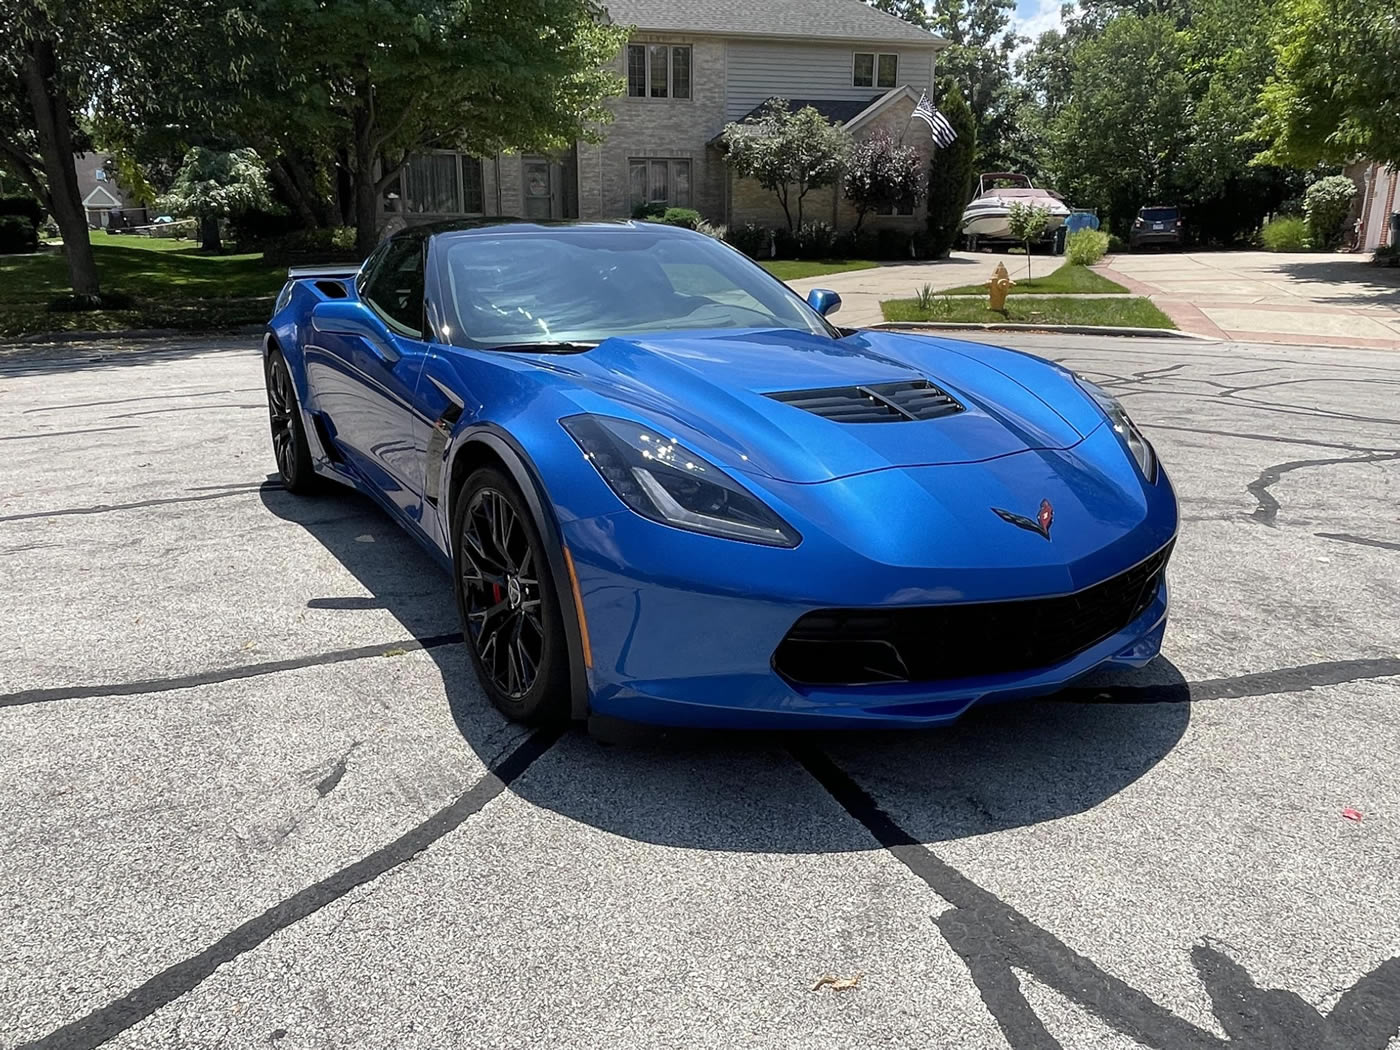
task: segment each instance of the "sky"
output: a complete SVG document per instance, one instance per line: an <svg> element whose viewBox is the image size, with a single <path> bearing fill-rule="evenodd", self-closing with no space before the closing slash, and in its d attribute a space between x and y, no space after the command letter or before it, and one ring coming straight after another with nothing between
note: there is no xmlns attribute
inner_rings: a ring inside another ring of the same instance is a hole
<svg viewBox="0 0 1400 1050"><path fill-rule="evenodd" d="M1035 40L1041 33L1060 26L1060 9L1062 0L1018 0L1016 9L1012 18L1011 26L1018 34Z"/></svg>

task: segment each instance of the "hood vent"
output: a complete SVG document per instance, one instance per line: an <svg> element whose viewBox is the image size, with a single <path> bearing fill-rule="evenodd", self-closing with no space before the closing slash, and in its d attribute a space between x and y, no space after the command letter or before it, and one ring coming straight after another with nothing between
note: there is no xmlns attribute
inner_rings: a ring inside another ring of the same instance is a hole
<svg viewBox="0 0 1400 1050"><path fill-rule="evenodd" d="M936 419L963 411L964 407L945 391L926 380L919 380L857 386L770 393L765 396L836 422L853 423L895 422Z"/></svg>

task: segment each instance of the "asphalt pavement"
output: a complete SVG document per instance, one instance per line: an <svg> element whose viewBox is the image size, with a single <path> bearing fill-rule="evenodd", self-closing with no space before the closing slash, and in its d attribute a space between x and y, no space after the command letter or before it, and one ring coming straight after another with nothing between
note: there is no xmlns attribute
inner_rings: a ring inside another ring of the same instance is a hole
<svg viewBox="0 0 1400 1050"><path fill-rule="evenodd" d="M675 734L620 743L519 729L498 717L473 682L446 576L372 504L350 492L298 499L275 484L259 360L251 339L72 345L0 364L0 1047L981 1048L1400 1048L1400 358L1385 352L1174 340L1021 335L989 337L1063 362L1117 393L1153 440L1180 493L1184 521L1169 575L1174 605L1163 658L1142 672L1098 679L1051 700L992 708L941 732L797 737Z"/></svg>

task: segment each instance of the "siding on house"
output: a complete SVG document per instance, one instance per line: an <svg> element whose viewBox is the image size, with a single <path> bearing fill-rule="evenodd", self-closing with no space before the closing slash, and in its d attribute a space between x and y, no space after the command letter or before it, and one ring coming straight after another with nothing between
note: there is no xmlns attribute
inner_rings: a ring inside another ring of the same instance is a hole
<svg viewBox="0 0 1400 1050"><path fill-rule="evenodd" d="M764 42L730 41L728 45L725 120L737 120L770 97L780 96L814 99L851 100L873 100L885 94L888 88L856 87L852 84L853 57L856 52L894 53L899 55L897 84L910 86L916 93L931 89L934 50L858 44L829 45L792 42Z"/></svg>

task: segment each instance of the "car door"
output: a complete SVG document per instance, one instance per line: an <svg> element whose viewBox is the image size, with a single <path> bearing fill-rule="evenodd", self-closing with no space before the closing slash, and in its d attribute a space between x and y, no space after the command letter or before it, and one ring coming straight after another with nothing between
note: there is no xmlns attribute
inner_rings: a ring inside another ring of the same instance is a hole
<svg viewBox="0 0 1400 1050"><path fill-rule="evenodd" d="M414 455L412 428L413 396L428 348L423 338L424 298L424 237L404 236L390 241L373 255L356 285L364 311L361 325L331 324L321 328L313 313L314 350L308 345L307 370L317 407L339 452L362 478L413 523L420 521L423 473L421 457Z"/></svg>

